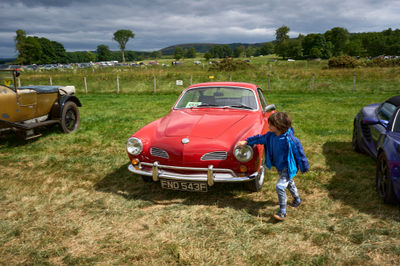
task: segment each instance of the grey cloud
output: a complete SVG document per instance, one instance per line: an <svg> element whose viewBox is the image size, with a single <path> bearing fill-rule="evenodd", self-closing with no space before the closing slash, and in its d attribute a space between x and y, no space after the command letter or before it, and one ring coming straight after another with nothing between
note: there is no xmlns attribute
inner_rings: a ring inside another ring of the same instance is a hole
<svg viewBox="0 0 400 266"><path fill-rule="evenodd" d="M18 0L0 3L1 10L13 10L13 12L4 12L0 18L0 57L5 57L9 54L14 54L14 38L16 29L23 29L30 35L48 38L62 43L68 51L77 50L95 50L99 44L107 44L113 51L119 48L112 40L112 34L119 29L131 29L135 34L135 39L128 42L127 49L138 50L153 50L180 43L201 42L221 43L242 42L254 43L273 40L275 29L286 24L291 30L290 34L293 38L299 33L306 34L316 32L322 33L335 26L346 27L350 32L381 31L389 27L400 28L400 3L396 0L384 0L380 1L370 0L339 1L323 0L253 0L245 2L241 0L213 0L195 1L173 0L122 0L118 1L92 0L60 0L56 1L46 0Z"/></svg>

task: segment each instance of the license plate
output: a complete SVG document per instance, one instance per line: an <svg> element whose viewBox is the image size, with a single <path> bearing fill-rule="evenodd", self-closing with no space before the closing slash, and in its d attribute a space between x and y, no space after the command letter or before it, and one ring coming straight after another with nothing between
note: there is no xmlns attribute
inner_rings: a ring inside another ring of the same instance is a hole
<svg viewBox="0 0 400 266"><path fill-rule="evenodd" d="M185 191L203 192L207 192L208 190L207 184L204 182L196 182L178 181L174 180L160 179L161 187L164 189L180 190Z"/></svg>

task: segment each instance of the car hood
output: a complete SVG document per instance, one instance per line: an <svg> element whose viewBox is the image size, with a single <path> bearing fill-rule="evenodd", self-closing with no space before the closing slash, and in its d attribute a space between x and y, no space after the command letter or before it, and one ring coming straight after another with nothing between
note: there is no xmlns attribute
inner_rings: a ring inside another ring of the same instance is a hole
<svg viewBox="0 0 400 266"><path fill-rule="evenodd" d="M158 129L159 133L167 137L186 137L190 136L195 137L211 139L218 138L226 132L228 132L231 127L238 123L241 123L249 115L246 113L229 109L212 109L196 109L174 110L171 113L161 120Z"/></svg>

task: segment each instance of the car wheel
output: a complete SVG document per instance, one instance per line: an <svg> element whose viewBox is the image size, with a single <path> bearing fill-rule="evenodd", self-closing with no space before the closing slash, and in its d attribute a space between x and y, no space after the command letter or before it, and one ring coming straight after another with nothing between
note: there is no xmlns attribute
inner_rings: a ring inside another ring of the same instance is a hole
<svg viewBox="0 0 400 266"><path fill-rule="evenodd" d="M361 153L362 152L359 145L358 134L356 127L356 121L354 121L353 128L352 142L352 146L355 152Z"/></svg>
<svg viewBox="0 0 400 266"><path fill-rule="evenodd" d="M147 176L143 175L141 176L144 182L153 182L152 176Z"/></svg>
<svg viewBox="0 0 400 266"><path fill-rule="evenodd" d="M378 158L377 162L376 177L376 188L378 193L380 197L384 203L396 203L396 196L395 196L392 184L392 180L390 171L388 163L386 157L384 153L381 153Z"/></svg>
<svg viewBox="0 0 400 266"><path fill-rule="evenodd" d="M69 133L76 130L78 128L80 121L80 116L79 111L77 106L74 102L68 101L64 106L62 113L61 122L61 126L64 133Z"/></svg>
<svg viewBox="0 0 400 266"><path fill-rule="evenodd" d="M261 161L261 165L260 170L256 178L250 181L245 183L246 189L252 192L257 192L261 190L264 183L265 173L265 166L264 168L265 162L265 158L263 153L263 157Z"/></svg>

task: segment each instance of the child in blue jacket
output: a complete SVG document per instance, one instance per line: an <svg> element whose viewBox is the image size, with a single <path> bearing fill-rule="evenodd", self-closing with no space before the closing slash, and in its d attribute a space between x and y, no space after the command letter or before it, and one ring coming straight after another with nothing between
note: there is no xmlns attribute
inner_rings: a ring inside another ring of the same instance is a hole
<svg viewBox="0 0 400 266"><path fill-rule="evenodd" d="M290 205L293 207L297 207L301 204L301 200L294 182L293 178L297 173L299 169L303 173L309 171L309 165L302 146L299 140L295 136L291 124L291 120L287 114L282 112L275 112L268 119L269 124L268 126L270 131L263 135L257 135L250 137L246 140L238 141L237 146L245 145L264 144L266 160L266 166L271 170L271 166L275 166L278 171L280 178L276 185L276 191L279 199L280 209L274 216L277 220L283 221L286 216L286 207L287 203L285 191L287 187L294 199Z"/></svg>

